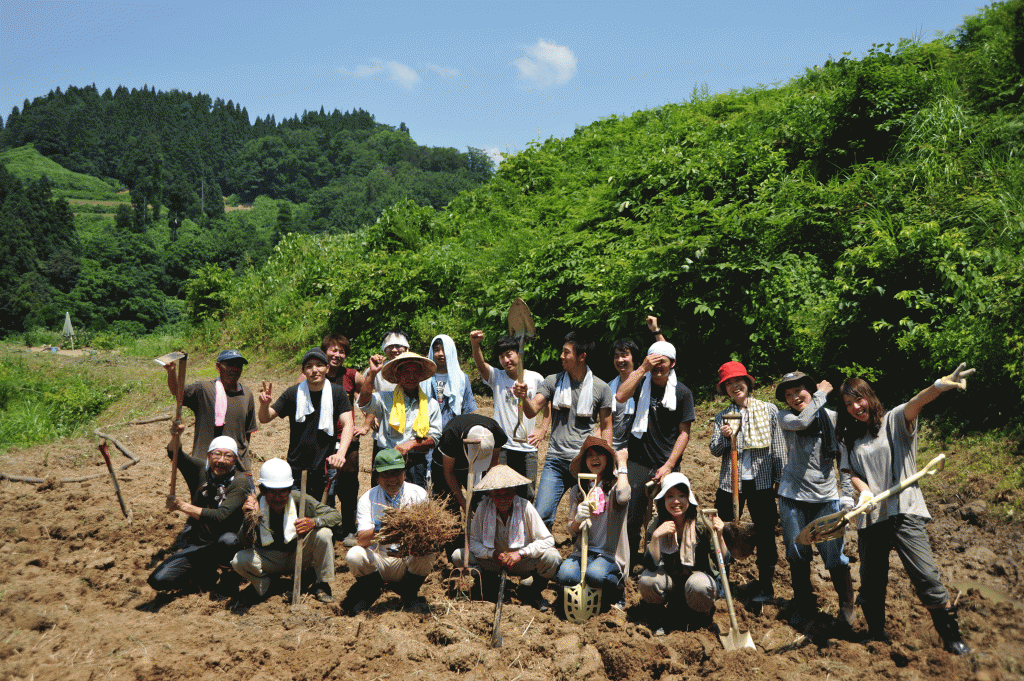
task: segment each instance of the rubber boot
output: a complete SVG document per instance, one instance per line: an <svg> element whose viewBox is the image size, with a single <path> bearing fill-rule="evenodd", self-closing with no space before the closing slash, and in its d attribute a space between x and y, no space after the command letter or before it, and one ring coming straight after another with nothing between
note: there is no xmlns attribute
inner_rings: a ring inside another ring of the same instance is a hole
<svg viewBox="0 0 1024 681"><path fill-rule="evenodd" d="M849 631L852 627L856 620L856 611L854 603L854 594L852 572L847 565L830 571L832 582L837 594L839 608L838 619L839 625Z"/></svg>
<svg viewBox="0 0 1024 681"><path fill-rule="evenodd" d="M885 607L884 602L876 604L864 604L862 598L862 609L868 629L868 637L864 642L878 641L890 644L891 640L885 632Z"/></svg>
<svg viewBox="0 0 1024 681"><path fill-rule="evenodd" d="M791 626L796 629L801 629L812 621L817 610L815 596L811 582L811 569L809 561L790 561L791 577L794 594L789 621Z"/></svg>
<svg viewBox="0 0 1024 681"><path fill-rule="evenodd" d="M935 627L943 641L945 650L955 655L967 655L972 651L963 640L958 621L956 608L941 607L929 609Z"/></svg>
<svg viewBox="0 0 1024 681"><path fill-rule="evenodd" d="M374 572L366 576L358 578L350 589L342 605L343 609L350 615L356 615L370 608L380 596L384 587L384 581L379 572Z"/></svg>
<svg viewBox="0 0 1024 681"><path fill-rule="evenodd" d="M403 601L403 610L410 611L421 609L426 605L425 599L419 595L419 591L427 576L417 575L407 571L400 582L396 590Z"/></svg>
<svg viewBox="0 0 1024 681"><path fill-rule="evenodd" d="M775 566L759 568L758 590L752 598L752 601L756 603L767 603L773 601L775 596L773 581L775 572Z"/></svg>
<svg viewBox="0 0 1024 681"><path fill-rule="evenodd" d="M533 584L524 589L520 597L524 603L530 605L541 612L547 612L550 608L550 606L543 596L543 592L548 586L549 580L540 576L535 574L533 577Z"/></svg>

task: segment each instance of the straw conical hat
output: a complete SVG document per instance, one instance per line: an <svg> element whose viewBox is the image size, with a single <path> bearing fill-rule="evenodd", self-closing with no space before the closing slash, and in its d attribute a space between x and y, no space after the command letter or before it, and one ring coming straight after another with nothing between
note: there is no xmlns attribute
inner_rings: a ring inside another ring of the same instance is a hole
<svg viewBox="0 0 1024 681"><path fill-rule="evenodd" d="M418 381L423 381L433 376L436 371L436 364L428 358L413 352L406 351L386 363L380 372L384 379L392 383L397 383L397 370L401 364L408 362L413 362L419 365L420 373Z"/></svg>
<svg viewBox="0 0 1024 681"><path fill-rule="evenodd" d="M529 484L530 480L517 472L508 465L498 464L491 468L487 473L474 488L475 491L487 491L504 489Z"/></svg>

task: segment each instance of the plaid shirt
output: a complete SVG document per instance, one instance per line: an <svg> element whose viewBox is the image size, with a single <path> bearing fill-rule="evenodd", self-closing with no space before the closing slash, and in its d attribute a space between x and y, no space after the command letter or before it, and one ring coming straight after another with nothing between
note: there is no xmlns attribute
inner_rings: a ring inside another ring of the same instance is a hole
<svg viewBox="0 0 1024 681"><path fill-rule="evenodd" d="M767 447L748 450L751 455L752 466L757 491L767 489L780 482L782 470L785 466L787 455L784 434L780 426L778 418L779 410L775 405L751 398L751 402L766 409L769 414L771 444ZM724 414L732 412L744 412L733 402L725 409L716 415L713 434L709 444L710 450L713 456L722 458L719 483L719 489L732 493L731 457L729 456L731 448L730 440L721 434ZM742 427L737 436L737 448L740 461L744 451L744 430ZM744 415L744 428L750 421L749 416Z"/></svg>

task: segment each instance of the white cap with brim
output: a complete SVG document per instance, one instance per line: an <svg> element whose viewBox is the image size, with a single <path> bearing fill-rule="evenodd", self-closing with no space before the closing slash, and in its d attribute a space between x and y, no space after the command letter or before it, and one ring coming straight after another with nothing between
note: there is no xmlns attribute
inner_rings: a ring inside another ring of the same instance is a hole
<svg viewBox="0 0 1024 681"><path fill-rule="evenodd" d="M237 458L238 454L238 450L236 442L232 437L223 435L214 438L210 443L207 451L211 452L218 449L225 449L231 451Z"/></svg>
<svg viewBox="0 0 1024 681"><path fill-rule="evenodd" d="M674 487L681 485L685 486L689 495L688 498L689 504L696 507L698 503L687 476L679 472L671 472L662 479L660 491L654 499L660 500L666 495L668 490Z"/></svg>

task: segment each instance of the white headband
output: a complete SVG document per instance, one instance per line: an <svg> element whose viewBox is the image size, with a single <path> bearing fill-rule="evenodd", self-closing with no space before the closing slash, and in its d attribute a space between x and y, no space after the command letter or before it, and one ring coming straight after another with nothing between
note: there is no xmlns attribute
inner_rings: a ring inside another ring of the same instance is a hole
<svg viewBox="0 0 1024 681"><path fill-rule="evenodd" d="M647 355L655 354L662 355L670 359L675 360L676 358L676 351L675 346L666 341L657 341L651 345L648 351Z"/></svg>
<svg viewBox="0 0 1024 681"><path fill-rule="evenodd" d="M380 349L385 350L389 347L395 345L408 348L409 346L409 340L402 334L396 333L392 333L385 337L385 338Z"/></svg>
<svg viewBox="0 0 1024 681"><path fill-rule="evenodd" d="M238 452L236 441L232 437L223 435L215 438L211 441L207 452L211 452L217 449L225 449L231 451L237 458Z"/></svg>

